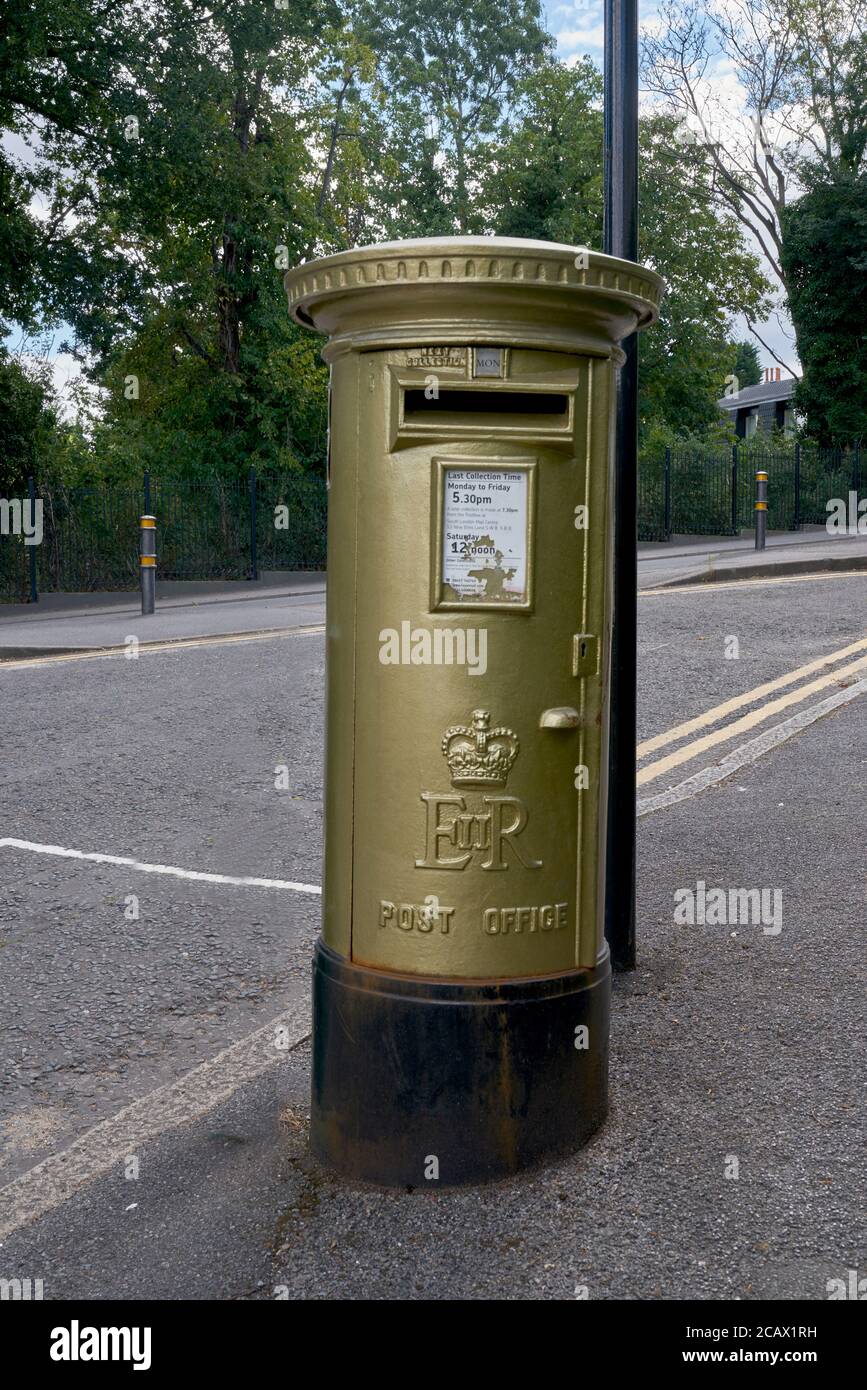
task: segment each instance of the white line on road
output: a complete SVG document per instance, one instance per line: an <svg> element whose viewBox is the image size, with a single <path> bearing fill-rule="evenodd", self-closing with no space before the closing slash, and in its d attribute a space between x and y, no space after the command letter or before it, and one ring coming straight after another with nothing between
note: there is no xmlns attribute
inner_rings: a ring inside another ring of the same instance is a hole
<svg viewBox="0 0 867 1390"><path fill-rule="evenodd" d="M240 1086L269 1070L309 1034L309 1020L306 1001L300 1001L290 1011L203 1063L176 1081L154 1091L91 1129L68 1147L24 1173L0 1191L0 1240L68 1200L80 1187L122 1163L127 1156L166 1131L194 1121L231 1097ZM705 769L665 792L638 801L637 810L639 817L688 799L728 777L833 710L867 693L867 680L861 680L792 717L731 752L721 763ZM273 887L320 894L320 887L277 880L225 876L147 864L128 858L84 852L3 837L0 846L87 860L184 878L246 886ZM284 1050L276 1049L277 1028L285 1028Z"/></svg>
<svg viewBox="0 0 867 1390"><path fill-rule="evenodd" d="M94 852L86 852L61 846L44 844L8 837L0 837L0 848L7 847L45 855L82 860L128 868L141 872L167 875L183 879L243 887L255 887L285 890L321 896L321 886L297 882L249 876L235 876L185 869L170 865L142 862L133 858Z"/></svg>
<svg viewBox="0 0 867 1390"><path fill-rule="evenodd" d="M181 637L159 641L139 641L136 659L144 655L159 654L209 647L275 640L298 636L320 635L326 631L325 624L309 624L280 629L266 629L243 633L215 635L206 637ZM130 656L130 648L125 644L75 651L64 651L37 656L3 659L3 649L0 647L0 671L12 671L72 662L126 658Z"/></svg>
<svg viewBox="0 0 867 1390"><path fill-rule="evenodd" d="M0 1190L0 1239L66 1201L79 1187L116 1166L164 1132L196 1120L232 1096L239 1087L274 1067L309 1034L310 1024L307 1000L292 1005L285 1013L171 1083L160 1087L93 1127L65 1149L34 1166ZM280 1037L277 1029L286 1029Z"/></svg>
<svg viewBox="0 0 867 1390"><path fill-rule="evenodd" d="M862 681L839 691L816 705L802 711L736 749L718 764L707 767L674 787L652 797L640 798L637 803L637 815L643 816L693 797L713 785L724 780L743 767L751 764L766 753L835 709L862 695L867 694L867 681Z"/></svg>

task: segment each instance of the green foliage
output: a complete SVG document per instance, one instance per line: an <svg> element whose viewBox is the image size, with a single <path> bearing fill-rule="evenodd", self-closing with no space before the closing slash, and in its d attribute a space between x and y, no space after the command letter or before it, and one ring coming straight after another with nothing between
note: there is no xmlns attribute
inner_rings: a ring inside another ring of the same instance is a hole
<svg viewBox="0 0 867 1390"><path fill-rule="evenodd" d="M745 248L735 218L721 214L709 198L713 169L704 150L675 140L673 121L651 115L641 119L640 206L641 258L661 273L667 285L659 324L640 343L640 406L642 437L663 431L673 438L704 430L713 436L721 429L717 402L735 365L736 351L729 339L729 320L740 311L761 318L769 289L755 256ZM601 85L595 68L587 60L572 67L550 62L522 82L515 119L493 152L493 171L483 194L493 208L493 226L504 233L600 246L602 229L602 140Z"/></svg>
<svg viewBox="0 0 867 1390"><path fill-rule="evenodd" d="M98 243L84 243L75 234L74 219L93 196L100 168L126 114L135 109L135 69L145 35L142 22L131 22L132 5L107 6L95 0L4 0L0 52L0 127L7 135L0 153L0 333L13 322L30 331L45 323L76 323L79 316L92 317L94 303L119 298L122 303L132 289L127 264Z"/></svg>
<svg viewBox="0 0 867 1390"><path fill-rule="evenodd" d="M805 416L806 432L824 445L840 445L867 437L867 173L840 172L831 180L817 180L799 200L787 207L783 222L783 259L804 374L795 391L795 406Z"/></svg>
<svg viewBox="0 0 867 1390"><path fill-rule="evenodd" d="M602 245L602 78L588 58L570 66L549 60L528 75L517 87L515 109L492 147L483 197L488 206L491 225L496 234L584 245Z"/></svg>
<svg viewBox="0 0 867 1390"><path fill-rule="evenodd" d="M753 342L743 341L735 344L736 352L734 368L734 372L740 387L747 387L761 383L762 371L757 348Z"/></svg>
<svg viewBox="0 0 867 1390"><path fill-rule="evenodd" d="M569 66L554 60L538 0L397 0L384 12L370 0L213 0L120 0L7 0L6 46L0 64L0 125L14 137L0 158L0 324L66 324L96 396L83 408L77 430L32 413L31 445L14 444L20 458L92 480L127 479L137 487L141 472L242 482L251 463L276 477L324 473L327 381L317 339L288 322L281 271L307 258L371 240L467 232L496 233L600 246L602 227L601 77L588 58ZM641 341L641 412L645 440L723 431L714 404L737 360L727 323L738 312L760 317L767 287L734 222L713 211L707 156L673 138L671 121L642 119L642 253L669 285L660 326Z"/></svg>
<svg viewBox="0 0 867 1390"><path fill-rule="evenodd" d="M666 287L659 324L642 338L640 349L641 418L644 429L656 418L678 434L718 428L717 400L722 396L726 377L734 370L736 354L729 336L729 319L740 311L760 320L766 312L770 287L755 256L745 248L735 217L721 213L710 198L714 173L707 151L696 145L675 140L673 122L665 116L644 117L640 131L640 257L664 276Z"/></svg>
<svg viewBox="0 0 867 1390"><path fill-rule="evenodd" d="M59 476L74 470L83 452L83 442L75 428L59 420L48 365L43 362L25 368L17 358L0 351L0 440L2 444L0 455L0 496L23 496L26 492L28 476L40 474L47 461Z"/></svg>
<svg viewBox="0 0 867 1390"><path fill-rule="evenodd" d="M360 0L358 26L378 58L384 85L395 92L405 111L412 110L416 145L423 122L430 133L429 157L437 150L445 156L445 177L427 182L438 187L451 224L448 229L462 234L485 231L484 211L473 195L474 186L484 177L490 155L490 139L497 131L518 85L552 49L553 42L542 26L540 0L395 0L385 9L373 0ZM401 177L405 179L414 172L401 162Z"/></svg>
<svg viewBox="0 0 867 1390"><path fill-rule="evenodd" d="M313 361L315 350L288 321L280 270L302 259L313 237L315 198L305 141L322 111L296 108L308 63L316 57L327 11L299 0L280 8L239 0L196 12L194 21L182 0L165 0L148 14L167 41L152 45L137 66L139 102L135 125L111 141L95 195L79 212L76 243L106 247L128 266L133 283L118 307L104 298L76 324L80 341L93 356L91 375L107 392L102 419L94 422L94 452L111 473L123 475L164 467L191 477L214 471L239 477L252 462L275 468L322 469L325 369Z"/></svg>

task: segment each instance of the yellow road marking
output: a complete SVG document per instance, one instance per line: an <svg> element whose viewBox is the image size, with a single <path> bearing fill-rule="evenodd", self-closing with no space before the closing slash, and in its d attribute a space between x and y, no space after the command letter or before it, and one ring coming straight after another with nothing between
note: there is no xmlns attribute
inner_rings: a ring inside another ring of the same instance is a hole
<svg viewBox="0 0 867 1390"><path fill-rule="evenodd" d="M698 730L713 724L733 712L797 681L810 674L867 648L867 636L833 653L829 653L777 678L764 683L754 689L732 698L683 723L653 737L640 744L637 749L637 756L639 760L660 748L677 741Z"/></svg>
<svg viewBox="0 0 867 1390"><path fill-rule="evenodd" d="M809 582L831 582L848 578L867 579L867 574L862 570L841 571L817 572L777 577L756 577L737 580L713 581L704 581L698 580L690 584L677 584L638 590L638 597L665 596L684 594L693 595L700 592L740 588L768 587Z"/></svg>
<svg viewBox="0 0 867 1390"><path fill-rule="evenodd" d="M773 715L842 679L867 668L867 655L764 705L733 723L694 741L639 770L636 784L642 785L658 777L667 771L697 756L708 749L750 730Z"/></svg>
<svg viewBox="0 0 867 1390"><path fill-rule="evenodd" d="M230 644L274 639L300 635L314 635L326 632L323 624L218 636L193 638L182 638L161 642L139 642L138 654L172 651L187 648ZM0 660L0 671L12 668L18 669L67 662L108 658L125 656L128 648L124 645L79 652L62 653L34 658L17 658L6 661Z"/></svg>

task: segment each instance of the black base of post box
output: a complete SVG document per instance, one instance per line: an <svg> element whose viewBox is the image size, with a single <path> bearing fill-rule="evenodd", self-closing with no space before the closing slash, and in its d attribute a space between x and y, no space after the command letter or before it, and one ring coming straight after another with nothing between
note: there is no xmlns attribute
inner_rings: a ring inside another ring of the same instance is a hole
<svg viewBox="0 0 867 1390"><path fill-rule="evenodd" d="M608 958L598 968L539 978L466 983L386 973L351 963L319 941L314 960L312 1147L317 1158L347 1177L389 1186L439 1187L504 1178L548 1156L581 1146L603 1121L607 1109L608 1049L611 978Z"/></svg>

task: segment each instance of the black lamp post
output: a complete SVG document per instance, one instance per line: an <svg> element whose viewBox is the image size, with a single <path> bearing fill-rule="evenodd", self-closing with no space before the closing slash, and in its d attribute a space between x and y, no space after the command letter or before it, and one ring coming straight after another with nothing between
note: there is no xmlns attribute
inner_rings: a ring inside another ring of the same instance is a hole
<svg viewBox="0 0 867 1390"><path fill-rule="evenodd" d="M637 334L622 343L627 358L619 374L616 410L616 449L613 634L609 760L608 841L606 871L606 933L615 969L635 968L636 659L637 636ZM637 0L605 0L604 97L604 252L633 261L638 260L638 29Z"/></svg>

